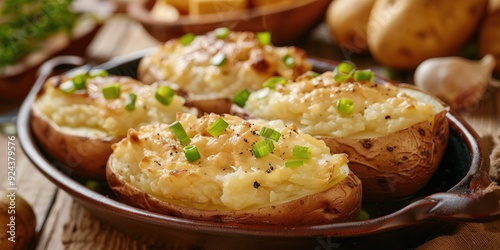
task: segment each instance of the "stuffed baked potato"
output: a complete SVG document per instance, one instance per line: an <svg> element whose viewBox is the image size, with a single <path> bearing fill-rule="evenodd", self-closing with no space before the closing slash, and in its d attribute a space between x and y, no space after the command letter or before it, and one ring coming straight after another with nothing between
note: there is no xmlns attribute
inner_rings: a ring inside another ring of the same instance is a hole
<svg viewBox="0 0 500 250"><path fill-rule="evenodd" d="M173 39L163 44L154 52L141 60L138 71L139 79L146 83L150 83L160 80L170 82L174 88L185 94L187 105L194 106L202 112L228 113L230 109L233 96L243 89L257 90L262 82L272 76L279 76L289 79L293 79L312 68L306 60L306 52L296 47L276 47L270 44L269 33L236 32L225 28L219 28L204 35L187 34L177 39Z"/></svg>
<svg viewBox="0 0 500 250"><path fill-rule="evenodd" d="M32 121L31 125L35 136L41 146L53 159L55 164L66 170L75 176L94 179L105 179L105 166L108 158L112 151L110 146L126 136L128 129L155 122L171 122L175 120L176 112L197 112L189 108L184 107L184 99L176 95L174 91L159 83L146 85L129 77L107 75L107 72L93 70L94 73L76 72L71 75L62 75L53 77L47 80L32 106L31 117ZM101 75L91 75L99 71Z"/></svg>
<svg viewBox="0 0 500 250"><path fill-rule="evenodd" d="M171 124L155 124L143 126L138 130L130 130L127 137L113 146L113 153L110 157L107 166L107 176L108 184L117 196L125 203L155 212L191 219L228 223L297 225L302 224L316 224L355 220L360 212L362 193L360 180L349 170L347 154L331 154L325 143L301 132L293 125L285 126L281 121L245 120L235 116L228 115L206 114L198 118L192 114L179 113L178 121Z"/></svg>
<svg viewBox="0 0 500 250"><path fill-rule="evenodd" d="M349 154L350 168L363 182L363 198L375 200L399 198L415 193L429 181L439 164L448 142L449 129L446 117L447 107L437 99L408 85L395 85L388 83L380 84L372 81L373 75L370 71L364 70L355 71L354 76L339 73L339 67L334 71L328 71L316 77L308 76L301 77L295 82L286 82L262 89L251 93L243 109L234 105L232 113L240 116L270 120L279 119L287 124L294 123L304 132L323 140L331 148L332 152L343 152ZM354 77L361 78L357 81Z"/></svg>

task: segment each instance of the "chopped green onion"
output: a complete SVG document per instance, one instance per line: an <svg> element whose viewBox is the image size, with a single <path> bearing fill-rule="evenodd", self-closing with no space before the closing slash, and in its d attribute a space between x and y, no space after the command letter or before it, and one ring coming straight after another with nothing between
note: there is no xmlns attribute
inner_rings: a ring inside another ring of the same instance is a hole
<svg viewBox="0 0 500 250"><path fill-rule="evenodd" d="M266 80L263 84L263 87L268 87L266 88L274 89L276 88L276 84L285 85L287 83L287 79L286 79L282 77L270 77L270 78Z"/></svg>
<svg viewBox="0 0 500 250"><path fill-rule="evenodd" d="M188 33L184 35L179 38L179 42L184 46L186 46L190 44L195 38L195 34L193 33Z"/></svg>
<svg viewBox="0 0 500 250"><path fill-rule="evenodd" d="M210 61L212 65L217 66L221 66L225 64L227 60L227 59L224 53L222 52L220 52L218 53L212 57L211 61Z"/></svg>
<svg viewBox="0 0 500 250"><path fill-rule="evenodd" d="M88 180L90 181L86 181L85 184L86 187L94 191L100 191L100 186L99 182L92 180Z"/></svg>
<svg viewBox="0 0 500 250"><path fill-rule="evenodd" d="M170 105L173 100L175 93L175 91L169 87L165 85L160 85L157 90L155 94L155 99L162 104L167 106Z"/></svg>
<svg viewBox="0 0 500 250"><path fill-rule="evenodd" d="M201 158L200 154L196 146L192 145L190 145L183 148L186 159L190 162L193 162Z"/></svg>
<svg viewBox="0 0 500 250"><path fill-rule="evenodd" d="M89 71L89 77L91 78L102 77L106 77L108 76L108 72L106 70L102 69L93 69Z"/></svg>
<svg viewBox="0 0 500 250"><path fill-rule="evenodd" d="M301 160L293 160L289 161L286 161L285 163L285 167L289 168L293 168L298 167L303 165L305 163Z"/></svg>
<svg viewBox="0 0 500 250"><path fill-rule="evenodd" d="M76 88L73 81L71 80L67 80L59 85L59 89L65 93L71 94L72 93L76 90Z"/></svg>
<svg viewBox="0 0 500 250"><path fill-rule="evenodd" d="M312 71L308 71L307 70L306 75L312 78L314 78L320 75L319 73Z"/></svg>
<svg viewBox="0 0 500 250"><path fill-rule="evenodd" d="M257 39L261 45L267 45L271 44L271 36L270 32L259 32L255 35L257 35Z"/></svg>
<svg viewBox="0 0 500 250"><path fill-rule="evenodd" d="M363 209L360 209L360 211L357 217L358 222L359 221L362 221L370 219L370 215Z"/></svg>
<svg viewBox="0 0 500 250"><path fill-rule="evenodd" d="M116 82L115 83L111 83L107 84L102 87L102 92L104 96L105 99L116 99L120 97L121 90L120 89L120 84Z"/></svg>
<svg viewBox="0 0 500 250"><path fill-rule="evenodd" d="M359 81L373 81L374 76L373 72L369 69L365 70L356 70L353 75L354 80Z"/></svg>
<svg viewBox="0 0 500 250"><path fill-rule="evenodd" d="M352 113L353 112L354 104L352 100L345 98L339 98L337 102L337 109L341 114L348 115Z"/></svg>
<svg viewBox="0 0 500 250"><path fill-rule="evenodd" d="M344 82L349 79L352 75L355 69L355 65L352 63L347 61L343 61L345 62L342 62L335 68L334 73L334 78L336 82Z"/></svg>
<svg viewBox="0 0 500 250"><path fill-rule="evenodd" d="M216 38L221 39L227 38L229 36L230 32L229 28L225 27L219 27L221 28L216 28L214 31Z"/></svg>
<svg viewBox="0 0 500 250"><path fill-rule="evenodd" d="M87 77L86 72L82 72L82 73L77 74L72 77L72 80L74 84L76 90L82 90L86 88L86 81Z"/></svg>
<svg viewBox="0 0 500 250"><path fill-rule="evenodd" d="M355 65L351 62L347 61L343 61L336 67L337 71L342 73L347 74L352 73L353 70L355 70Z"/></svg>
<svg viewBox="0 0 500 250"><path fill-rule="evenodd" d="M274 149L274 145L272 141L268 139L262 139L254 144L253 146L253 150L252 151L255 157L258 158L264 157L270 154Z"/></svg>
<svg viewBox="0 0 500 250"><path fill-rule="evenodd" d="M251 93L250 92L248 89L244 89L239 92L233 97L232 102L239 106L240 107L244 107Z"/></svg>
<svg viewBox="0 0 500 250"><path fill-rule="evenodd" d="M277 142L280 138L281 137L281 133L273 129L266 127L262 127L260 131L259 135L273 140Z"/></svg>
<svg viewBox="0 0 500 250"><path fill-rule="evenodd" d="M176 121L170 125L169 126L170 131L174 134L182 145L185 145L189 143L190 141L190 139L180 122Z"/></svg>
<svg viewBox="0 0 500 250"><path fill-rule="evenodd" d="M127 98L125 102L125 109L129 111L131 111L135 110L135 105L137 97L137 95L130 93L127 97Z"/></svg>
<svg viewBox="0 0 500 250"><path fill-rule="evenodd" d="M292 154L295 158L304 159L310 159L312 154L312 149L308 147L305 146L295 145L292 150Z"/></svg>
<svg viewBox="0 0 500 250"><path fill-rule="evenodd" d="M285 55L282 59L285 64L288 68L293 68L296 64L295 58L289 55Z"/></svg>
<svg viewBox="0 0 500 250"><path fill-rule="evenodd" d="M207 130L212 136L217 136L221 134L228 126L228 124L224 119L220 118L219 118L209 126Z"/></svg>

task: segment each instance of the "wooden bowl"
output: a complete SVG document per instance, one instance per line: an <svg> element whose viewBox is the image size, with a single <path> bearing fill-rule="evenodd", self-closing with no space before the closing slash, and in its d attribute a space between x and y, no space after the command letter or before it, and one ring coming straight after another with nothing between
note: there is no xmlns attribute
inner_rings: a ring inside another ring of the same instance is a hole
<svg viewBox="0 0 500 250"><path fill-rule="evenodd" d="M0 74L0 104L11 104L20 103L26 96L36 81L39 68L43 63L51 58L62 55L69 55L84 56L87 48L102 26L102 24L92 24L74 32L71 37L64 37L60 36L49 41L52 45L44 51L33 56L29 56L18 63L15 70L4 74Z"/></svg>
<svg viewBox="0 0 500 250"><path fill-rule="evenodd" d="M327 7L332 0L303 0L277 3L272 5L262 7L258 7L244 11L235 11L201 15L197 16L181 15L176 22L160 21L151 17L150 12L156 0L137 0L129 3L127 9L129 16L141 23L143 26L153 37L162 42L181 36L186 33L191 32L197 34L203 34L218 27L227 27L233 30L242 31L250 31L254 32L267 31L272 34L272 43L278 46L288 44L299 38L316 25L323 20Z"/></svg>

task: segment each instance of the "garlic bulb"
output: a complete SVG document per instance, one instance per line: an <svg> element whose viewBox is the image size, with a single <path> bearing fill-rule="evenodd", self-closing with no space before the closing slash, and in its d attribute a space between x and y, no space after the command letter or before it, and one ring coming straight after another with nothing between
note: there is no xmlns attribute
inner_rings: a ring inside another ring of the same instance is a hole
<svg viewBox="0 0 500 250"><path fill-rule="evenodd" d="M476 105L481 99L486 91L489 84L492 80L491 76L495 65L495 59L492 55L488 54L478 61L470 60L459 57L450 57L434 58L428 59L421 63L417 68L414 75L414 80L415 86L439 98L450 105L454 109L469 109Z"/></svg>

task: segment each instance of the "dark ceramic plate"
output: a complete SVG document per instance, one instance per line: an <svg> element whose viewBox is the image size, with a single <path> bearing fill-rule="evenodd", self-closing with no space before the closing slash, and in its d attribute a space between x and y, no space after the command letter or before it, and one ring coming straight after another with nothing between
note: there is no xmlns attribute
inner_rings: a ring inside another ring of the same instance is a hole
<svg viewBox="0 0 500 250"><path fill-rule="evenodd" d="M53 68L65 64L76 66L82 65L83 61L76 57L60 57L44 63L38 80L23 104L18 116L17 126L21 145L30 159L45 176L70 195L96 217L125 233L159 247L171 249L256 249L264 247L268 249L328 249L341 248L354 249L380 247L388 249L412 248L435 235L453 227L460 221L487 221L500 218L500 190L490 191L486 188L493 182L488 178L489 159L477 135L467 123L458 115L451 111L447 116L450 126L450 138L444 157L436 173L425 188L411 197L399 200L373 203L364 202L363 207L373 218L365 221L309 226L280 226L224 224L183 219L150 212L127 205L117 201L107 187L106 183L102 183L100 191L96 192L86 187L84 182L59 169L53 161L45 155L38 145L30 130L30 109L35 96ZM102 64L98 68L106 69L113 74L136 77L136 70L140 59L151 50L146 50ZM310 58L317 71L333 70L334 62Z"/></svg>

